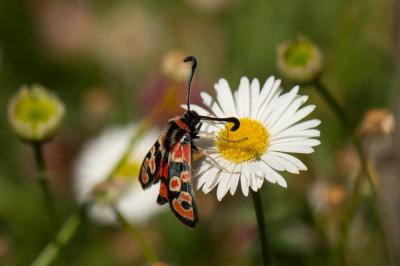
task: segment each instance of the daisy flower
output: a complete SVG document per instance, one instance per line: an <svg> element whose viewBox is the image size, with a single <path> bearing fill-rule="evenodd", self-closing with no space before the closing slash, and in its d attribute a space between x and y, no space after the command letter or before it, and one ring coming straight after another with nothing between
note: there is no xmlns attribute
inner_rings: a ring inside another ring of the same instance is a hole
<svg viewBox="0 0 400 266"><path fill-rule="evenodd" d="M74 184L75 193L78 201L82 203L90 202L89 209L89 214L92 218L100 223L107 224L112 224L116 222L114 215L113 207L117 208L128 220L137 223L142 223L161 209L154 200L158 194L158 188L154 186L144 193L137 179L142 159L147 154L148 150L154 143L158 136L155 130L150 132L136 140L132 146L131 141L135 137L138 127L134 125L124 127L117 127L107 129L96 138L88 142L85 146L75 165Z"/></svg>
<svg viewBox="0 0 400 266"><path fill-rule="evenodd" d="M226 80L221 78L215 86L216 95L215 99L205 92L201 93L202 100L208 110L196 105L191 105L192 110L196 111L201 115L221 117L237 117L242 125L235 131L228 130L234 125L230 124L226 125L205 121L199 139L196 144L206 155L196 168L194 176L197 176L197 188L206 193L217 187L217 197L220 201L229 190L233 196L239 184L244 195L247 196L250 188L256 192L262 185L265 180L287 188L287 184L280 172L285 171L296 174L307 168L301 161L289 153L310 153L314 151L313 147L320 144L320 141L314 138L321 136L319 130L315 129L321 122L315 119L299 122L315 109L315 105L301 106L307 101L308 97L298 95L299 87L294 87L291 91L282 94L280 86L281 81L270 76L261 88L258 79L253 79L250 84L249 78L243 77L240 81L239 88L232 93Z"/></svg>

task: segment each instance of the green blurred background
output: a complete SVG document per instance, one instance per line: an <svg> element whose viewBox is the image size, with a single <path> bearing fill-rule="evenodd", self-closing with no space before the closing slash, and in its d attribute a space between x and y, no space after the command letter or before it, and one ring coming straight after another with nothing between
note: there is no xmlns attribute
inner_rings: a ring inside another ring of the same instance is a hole
<svg viewBox="0 0 400 266"><path fill-rule="evenodd" d="M164 88L160 66L166 52L173 50L196 55L200 62L193 94L198 95L200 89L212 92L213 83L220 77L226 77L234 89L242 75L263 80L270 75L280 77L276 67L276 46L302 33L318 45L324 56L323 81L343 106L350 121L356 126L369 108L387 107L392 80L393 56L393 2L389 0L328 0L324 1L302 0L293 1L261 0L174 0L168 1L90 0L0 0L0 7L0 211L0 265L28 265L51 238L40 192L34 181L35 173L31 149L16 138L7 123L7 103L21 85L39 83L56 92L66 105L67 113L60 133L45 148L51 179L52 190L57 196L57 206L61 217L65 217L76 208L72 187L73 164L84 142L93 137L108 125L125 124L143 117L155 103L150 100ZM311 95L309 102L318 105L313 117L321 119L321 142L313 155L301 157L310 170L300 175L283 174L289 184L287 190L267 183L261 189L274 265L335 265L337 261L335 250L339 232L339 220L347 203L355 169L358 163L347 132L312 87L303 87L301 93ZM261 260L256 221L251 199L238 194L218 202L214 194L204 195L198 191L201 222L195 231L183 227L169 211L158 215L140 227L145 237L156 250L162 261L172 265L259 265ZM144 260L136 244L123 230L86 221L55 265L144 265ZM351 225L347 256L348 265L389 265L377 213L367 192ZM283 87L288 90L293 84L283 79ZM180 114L175 105L169 112Z"/></svg>

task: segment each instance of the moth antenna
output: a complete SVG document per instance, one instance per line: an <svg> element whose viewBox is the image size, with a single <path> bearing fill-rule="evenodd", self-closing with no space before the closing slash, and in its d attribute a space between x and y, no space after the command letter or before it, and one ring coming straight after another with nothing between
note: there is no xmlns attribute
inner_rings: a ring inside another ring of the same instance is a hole
<svg viewBox="0 0 400 266"><path fill-rule="evenodd" d="M192 56L188 56L184 58L183 62L192 62L191 73L189 77L188 83L187 96L187 110L190 111L190 100L191 86L193 77L197 67L197 61L196 57Z"/></svg>
<svg viewBox="0 0 400 266"><path fill-rule="evenodd" d="M244 137L240 139L236 140L232 140L217 136L216 138L223 141L228 142L240 142L244 141L248 139L248 137ZM229 135L228 136L229 138Z"/></svg>
<svg viewBox="0 0 400 266"><path fill-rule="evenodd" d="M205 120L217 121L228 122L234 123L234 126L229 130L233 131L236 131L240 126L240 121L236 118L235 117L219 118L204 116L199 116L200 119Z"/></svg>

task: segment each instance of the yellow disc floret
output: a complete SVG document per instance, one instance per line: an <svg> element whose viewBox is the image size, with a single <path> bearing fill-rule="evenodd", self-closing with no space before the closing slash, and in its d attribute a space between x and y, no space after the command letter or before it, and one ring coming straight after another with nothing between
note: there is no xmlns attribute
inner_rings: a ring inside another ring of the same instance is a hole
<svg viewBox="0 0 400 266"><path fill-rule="evenodd" d="M229 123L218 133L218 137L216 144L218 151L227 159L233 162L238 163L254 159L259 159L265 152L269 143L269 133L265 127L258 121L247 118L240 118L240 126L238 130L234 131L229 130L233 127L233 123Z"/></svg>

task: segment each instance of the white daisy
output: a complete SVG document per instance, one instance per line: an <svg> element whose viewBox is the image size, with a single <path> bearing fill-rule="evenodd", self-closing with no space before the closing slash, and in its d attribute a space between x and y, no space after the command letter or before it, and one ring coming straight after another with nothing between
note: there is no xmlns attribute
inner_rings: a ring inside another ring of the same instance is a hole
<svg viewBox="0 0 400 266"><path fill-rule="evenodd" d="M129 220L136 223L142 223L161 209L156 202L158 191L157 186L153 186L144 193L138 181L138 175L142 160L150 148L154 143L158 136L155 130L148 133L139 139L135 141L133 145L129 147L132 139L135 135L138 127L131 124L130 126L106 129L100 136L86 144L76 163L74 176L75 182L74 186L77 199L80 203L91 202L89 206L89 215L95 220L101 223L108 224L116 223L113 210L111 208L111 203ZM122 164L115 168L124 156L126 156Z"/></svg>
<svg viewBox="0 0 400 266"><path fill-rule="evenodd" d="M192 110L196 111L201 115L221 117L238 117L242 126L236 131L227 130L234 125L217 124L213 122L205 121L200 134L200 139L196 144L208 154L196 170L197 184L198 189L202 188L203 192L207 193L217 186L217 197L220 201L229 190L233 196L240 181L243 194L247 196L250 188L255 192L261 187L265 179L272 183L276 183L283 187L287 187L287 183L279 172L286 171L296 174L301 170L307 170L306 166L298 159L288 153L311 153L315 150L311 148L321 143L315 138L320 136L320 131L314 128L320 124L320 120L315 119L299 122L315 109L315 105L301 106L307 101L308 97L298 95L299 86L295 87L289 92L283 94L280 85L281 81L270 77L260 89L260 82L254 78L250 84L249 78L243 77L240 82L239 89L232 94L230 87L225 79L221 79L215 84L216 100L205 92L201 93L202 100L210 111L196 105L191 105Z"/></svg>

